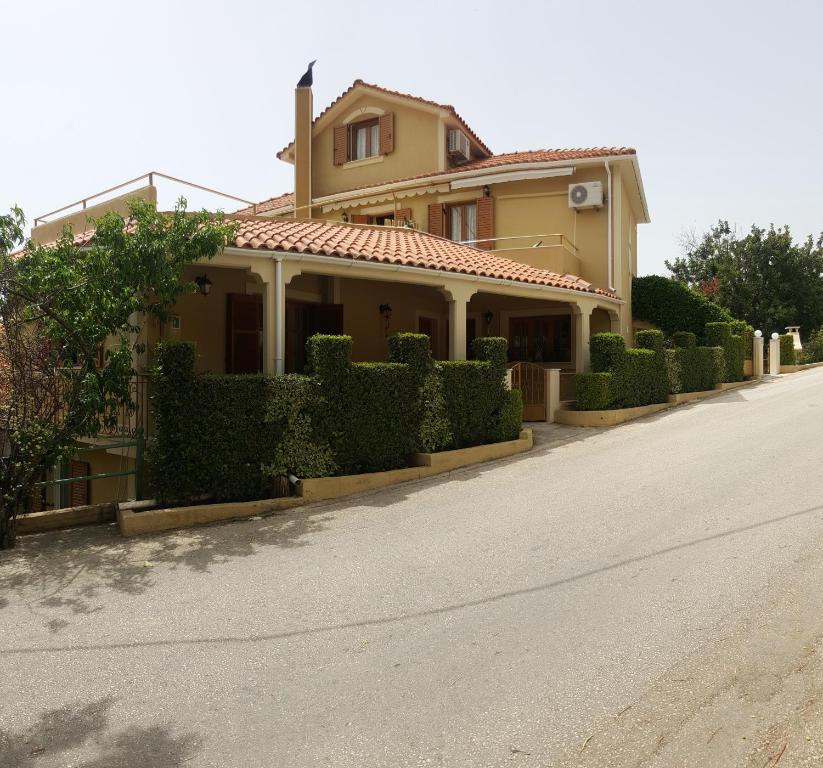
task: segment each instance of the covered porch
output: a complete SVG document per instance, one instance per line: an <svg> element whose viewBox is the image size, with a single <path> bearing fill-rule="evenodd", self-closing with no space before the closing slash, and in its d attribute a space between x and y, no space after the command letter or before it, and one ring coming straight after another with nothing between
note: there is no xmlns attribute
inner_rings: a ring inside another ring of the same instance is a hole
<svg viewBox="0 0 823 768"><path fill-rule="evenodd" d="M623 303L611 297L579 290L485 278L468 274L314 255L287 253L266 254L248 249L228 248L212 262L187 268L185 279L198 280L208 289L179 299L168 322L148 329L149 350L160 338L195 342L197 371L221 373L301 373L305 367L305 340L316 332L352 335L354 361L386 360L388 337L401 331L428 334L434 359L470 359L472 340L479 336L504 336L509 342L508 354L510 365L525 362L562 371L561 397L566 400L573 388L573 374L589 368L588 343L591 332L619 330Z"/></svg>

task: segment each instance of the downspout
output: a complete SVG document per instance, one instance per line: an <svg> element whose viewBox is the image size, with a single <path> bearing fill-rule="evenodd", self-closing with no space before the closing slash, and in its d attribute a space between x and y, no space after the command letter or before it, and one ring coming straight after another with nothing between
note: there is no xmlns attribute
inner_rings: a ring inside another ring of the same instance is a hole
<svg viewBox="0 0 823 768"><path fill-rule="evenodd" d="M612 176L608 160L604 163L607 174L607 209L608 213L607 232L608 281L609 290L614 291L613 278L613 232L612 209Z"/></svg>
<svg viewBox="0 0 823 768"><path fill-rule="evenodd" d="M283 375L285 371L284 359L285 331L284 325L285 315L283 303L284 295L282 258L275 258L274 308L275 318L275 342L274 346L275 364L275 375Z"/></svg>

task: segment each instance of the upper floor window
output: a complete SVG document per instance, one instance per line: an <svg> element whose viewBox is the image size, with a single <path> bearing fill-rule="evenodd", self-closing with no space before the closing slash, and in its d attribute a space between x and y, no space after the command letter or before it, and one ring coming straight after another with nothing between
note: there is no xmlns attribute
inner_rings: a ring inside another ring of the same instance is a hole
<svg viewBox="0 0 823 768"><path fill-rule="evenodd" d="M469 242L477 240L477 204L473 202L472 203L456 204L447 206L448 238L458 242Z"/></svg>
<svg viewBox="0 0 823 768"><path fill-rule="evenodd" d="M379 137L380 131L378 118L367 120L348 125L348 161L360 160L379 155Z"/></svg>

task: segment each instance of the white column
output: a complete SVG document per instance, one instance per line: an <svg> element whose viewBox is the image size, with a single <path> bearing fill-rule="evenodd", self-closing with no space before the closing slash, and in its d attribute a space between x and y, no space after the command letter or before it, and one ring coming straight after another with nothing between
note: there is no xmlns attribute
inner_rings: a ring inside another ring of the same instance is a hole
<svg viewBox="0 0 823 768"><path fill-rule="evenodd" d="M579 302L574 306L575 320L575 370L579 373L590 370L590 351L589 347L590 333L590 320L594 305L587 302Z"/></svg>
<svg viewBox="0 0 823 768"><path fill-rule="evenodd" d="M769 374L773 376L779 375L780 371L780 340L779 339L770 339L769 346Z"/></svg>
<svg viewBox="0 0 823 768"><path fill-rule="evenodd" d="M443 292L447 299L449 311L449 360L466 360L466 334L467 304L476 291L475 289L460 286L446 288Z"/></svg>
<svg viewBox="0 0 823 768"><path fill-rule="evenodd" d="M763 377L764 357L764 341L762 337L754 337L753 342L752 361L753 365L752 374L754 379L759 379Z"/></svg>
<svg viewBox="0 0 823 768"><path fill-rule="evenodd" d="M283 275L282 257L275 259L275 267L273 291L274 328L273 339L274 374L279 375L285 374L285 285Z"/></svg>

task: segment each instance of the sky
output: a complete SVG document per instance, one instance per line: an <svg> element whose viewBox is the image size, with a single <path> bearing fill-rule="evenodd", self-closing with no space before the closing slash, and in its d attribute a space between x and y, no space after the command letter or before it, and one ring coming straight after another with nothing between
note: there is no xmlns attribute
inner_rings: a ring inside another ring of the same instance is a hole
<svg viewBox="0 0 823 768"><path fill-rule="evenodd" d="M0 66L4 115L0 127L0 212L19 203L29 219L153 169L254 201L292 190L292 167L276 159L276 152L293 138L293 88L310 59L316 59L314 102L317 113L358 78L454 106L493 151L599 146L630 146L637 149L652 222L639 228L638 271L665 274L664 260L680 256L683 233L704 231L720 218L746 231L751 225L789 225L797 239L823 231L823 77L819 54L823 3L809 0L649 2L495 0L453 2L418 0L392 6L377 2L174 1L155 2L0 0ZM206 196L186 193L191 206L237 208ZM184 190L164 183L159 202L165 208Z"/></svg>

